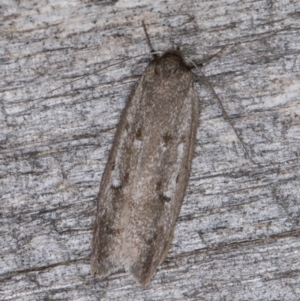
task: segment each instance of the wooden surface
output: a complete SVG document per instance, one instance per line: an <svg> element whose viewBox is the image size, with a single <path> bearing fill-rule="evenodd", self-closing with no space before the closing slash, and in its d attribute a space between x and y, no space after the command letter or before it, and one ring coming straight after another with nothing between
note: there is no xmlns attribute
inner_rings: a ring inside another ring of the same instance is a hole
<svg viewBox="0 0 300 301"><path fill-rule="evenodd" d="M0 223L0 300L215 300L300 300L300 295L300 66L300 1L175 1L9 1L2 1L0 7L0 90ZM245 158L245 152L222 112L218 103L198 71L194 71L201 109L196 151L186 197L178 220L173 243L166 259L147 288L141 288L122 270L102 279L90 276L90 244L99 186L121 111L134 86L151 58L145 55L84 78L52 92L48 92L79 77L137 55L150 53L140 23L145 20L154 49L163 51L179 44L185 56L198 64L227 44L222 54L204 65L203 70L217 93L253 160Z"/></svg>

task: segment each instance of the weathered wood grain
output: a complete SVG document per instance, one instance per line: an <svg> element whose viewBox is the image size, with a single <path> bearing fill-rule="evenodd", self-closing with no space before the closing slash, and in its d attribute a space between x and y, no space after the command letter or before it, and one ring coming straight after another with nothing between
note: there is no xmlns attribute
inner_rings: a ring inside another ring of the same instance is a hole
<svg viewBox="0 0 300 301"><path fill-rule="evenodd" d="M296 1L153 1L2 1L0 8L0 204L0 300L264 300L300 300L300 162L300 3ZM150 60L150 56L144 56L81 79L52 92L48 92L81 76L136 55L150 53L140 24L143 19L146 23L154 48L163 51L178 43L186 56L198 64L227 44L222 54L203 66L203 70L214 87L255 164L245 157L245 152L223 115L220 107L198 72L194 70L201 108L196 150L187 194L177 224L174 241L167 258L148 287L142 290L123 270L103 279L90 276L90 244L99 186L120 114L134 86Z"/></svg>

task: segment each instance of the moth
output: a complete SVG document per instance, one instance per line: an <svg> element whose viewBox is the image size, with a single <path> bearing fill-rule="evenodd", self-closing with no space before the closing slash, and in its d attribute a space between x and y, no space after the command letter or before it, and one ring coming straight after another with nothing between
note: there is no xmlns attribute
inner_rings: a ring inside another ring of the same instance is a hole
<svg viewBox="0 0 300 301"><path fill-rule="evenodd" d="M104 276L123 266L131 274L140 285L146 286L156 272L157 268L167 255L173 236L176 220L179 214L187 186L195 147L199 111L197 95L190 67L185 62L179 50L171 50L166 52L160 57L155 56L146 68L126 105L117 128L111 152L102 178L97 205L97 210L92 242L91 273ZM150 46L150 41L145 29L146 36Z"/></svg>

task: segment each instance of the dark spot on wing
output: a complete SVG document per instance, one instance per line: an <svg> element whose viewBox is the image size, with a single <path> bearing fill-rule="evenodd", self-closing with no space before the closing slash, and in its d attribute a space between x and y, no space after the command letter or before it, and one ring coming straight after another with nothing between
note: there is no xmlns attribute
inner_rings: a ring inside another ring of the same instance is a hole
<svg viewBox="0 0 300 301"><path fill-rule="evenodd" d="M169 133L167 133L162 136L165 146L167 146L173 138L171 134Z"/></svg>
<svg viewBox="0 0 300 301"><path fill-rule="evenodd" d="M138 140L142 140L142 131L140 127L136 132L136 139Z"/></svg>
<svg viewBox="0 0 300 301"><path fill-rule="evenodd" d="M127 173L129 172L125 173L124 178L124 183L127 183L129 179L129 173Z"/></svg>
<svg viewBox="0 0 300 301"><path fill-rule="evenodd" d="M157 193L161 193L162 183L161 181L160 181L156 183L156 191Z"/></svg>
<svg viewBox="0 0 300 301"><path fill-rule="evenodd" d="M156 184L156 192L160 201L163 203L166 202L168 202L172 199L164 195L163 190L163 185L161 181L158 181Z"/></svg>
<svg viewBox="0 0 300 301"><path fill-rule="evenodd" d="M170 202L171 200L171 198L166 196L163 194L161 194L160 197L161 201L164 202Z"/></svg>

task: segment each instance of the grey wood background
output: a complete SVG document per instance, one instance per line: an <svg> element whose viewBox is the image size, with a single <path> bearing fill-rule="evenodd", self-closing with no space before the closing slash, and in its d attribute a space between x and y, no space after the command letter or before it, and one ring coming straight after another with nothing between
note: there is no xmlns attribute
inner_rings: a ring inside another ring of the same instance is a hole
<svg viewBox="0 0 300 301"><path fill-rule="evenodd" d="M191 0L149 1L116 1L0 0L0 199L0 300L7 300L229 300L300 300L300 162L300 2L289 0L238 1L234 0L202 1ZM138 286L125 271L121 270L104 279L90 276L90 244L99 186L122 108L151 57L145 55L94 74L96 70L149 51L141 25L144 19L155 50L166 50L180 44L184 55L198 64L227 44L222 54L204 65L203 70L216 91L255 164L245 157L245 152L223 115L218 103L198 72L193 70L201 108L196 150L188 189L177 224L173 243L165 261L148 287L144 289ZM93 74L49 93L53 89L87 74Z"/></svg>

